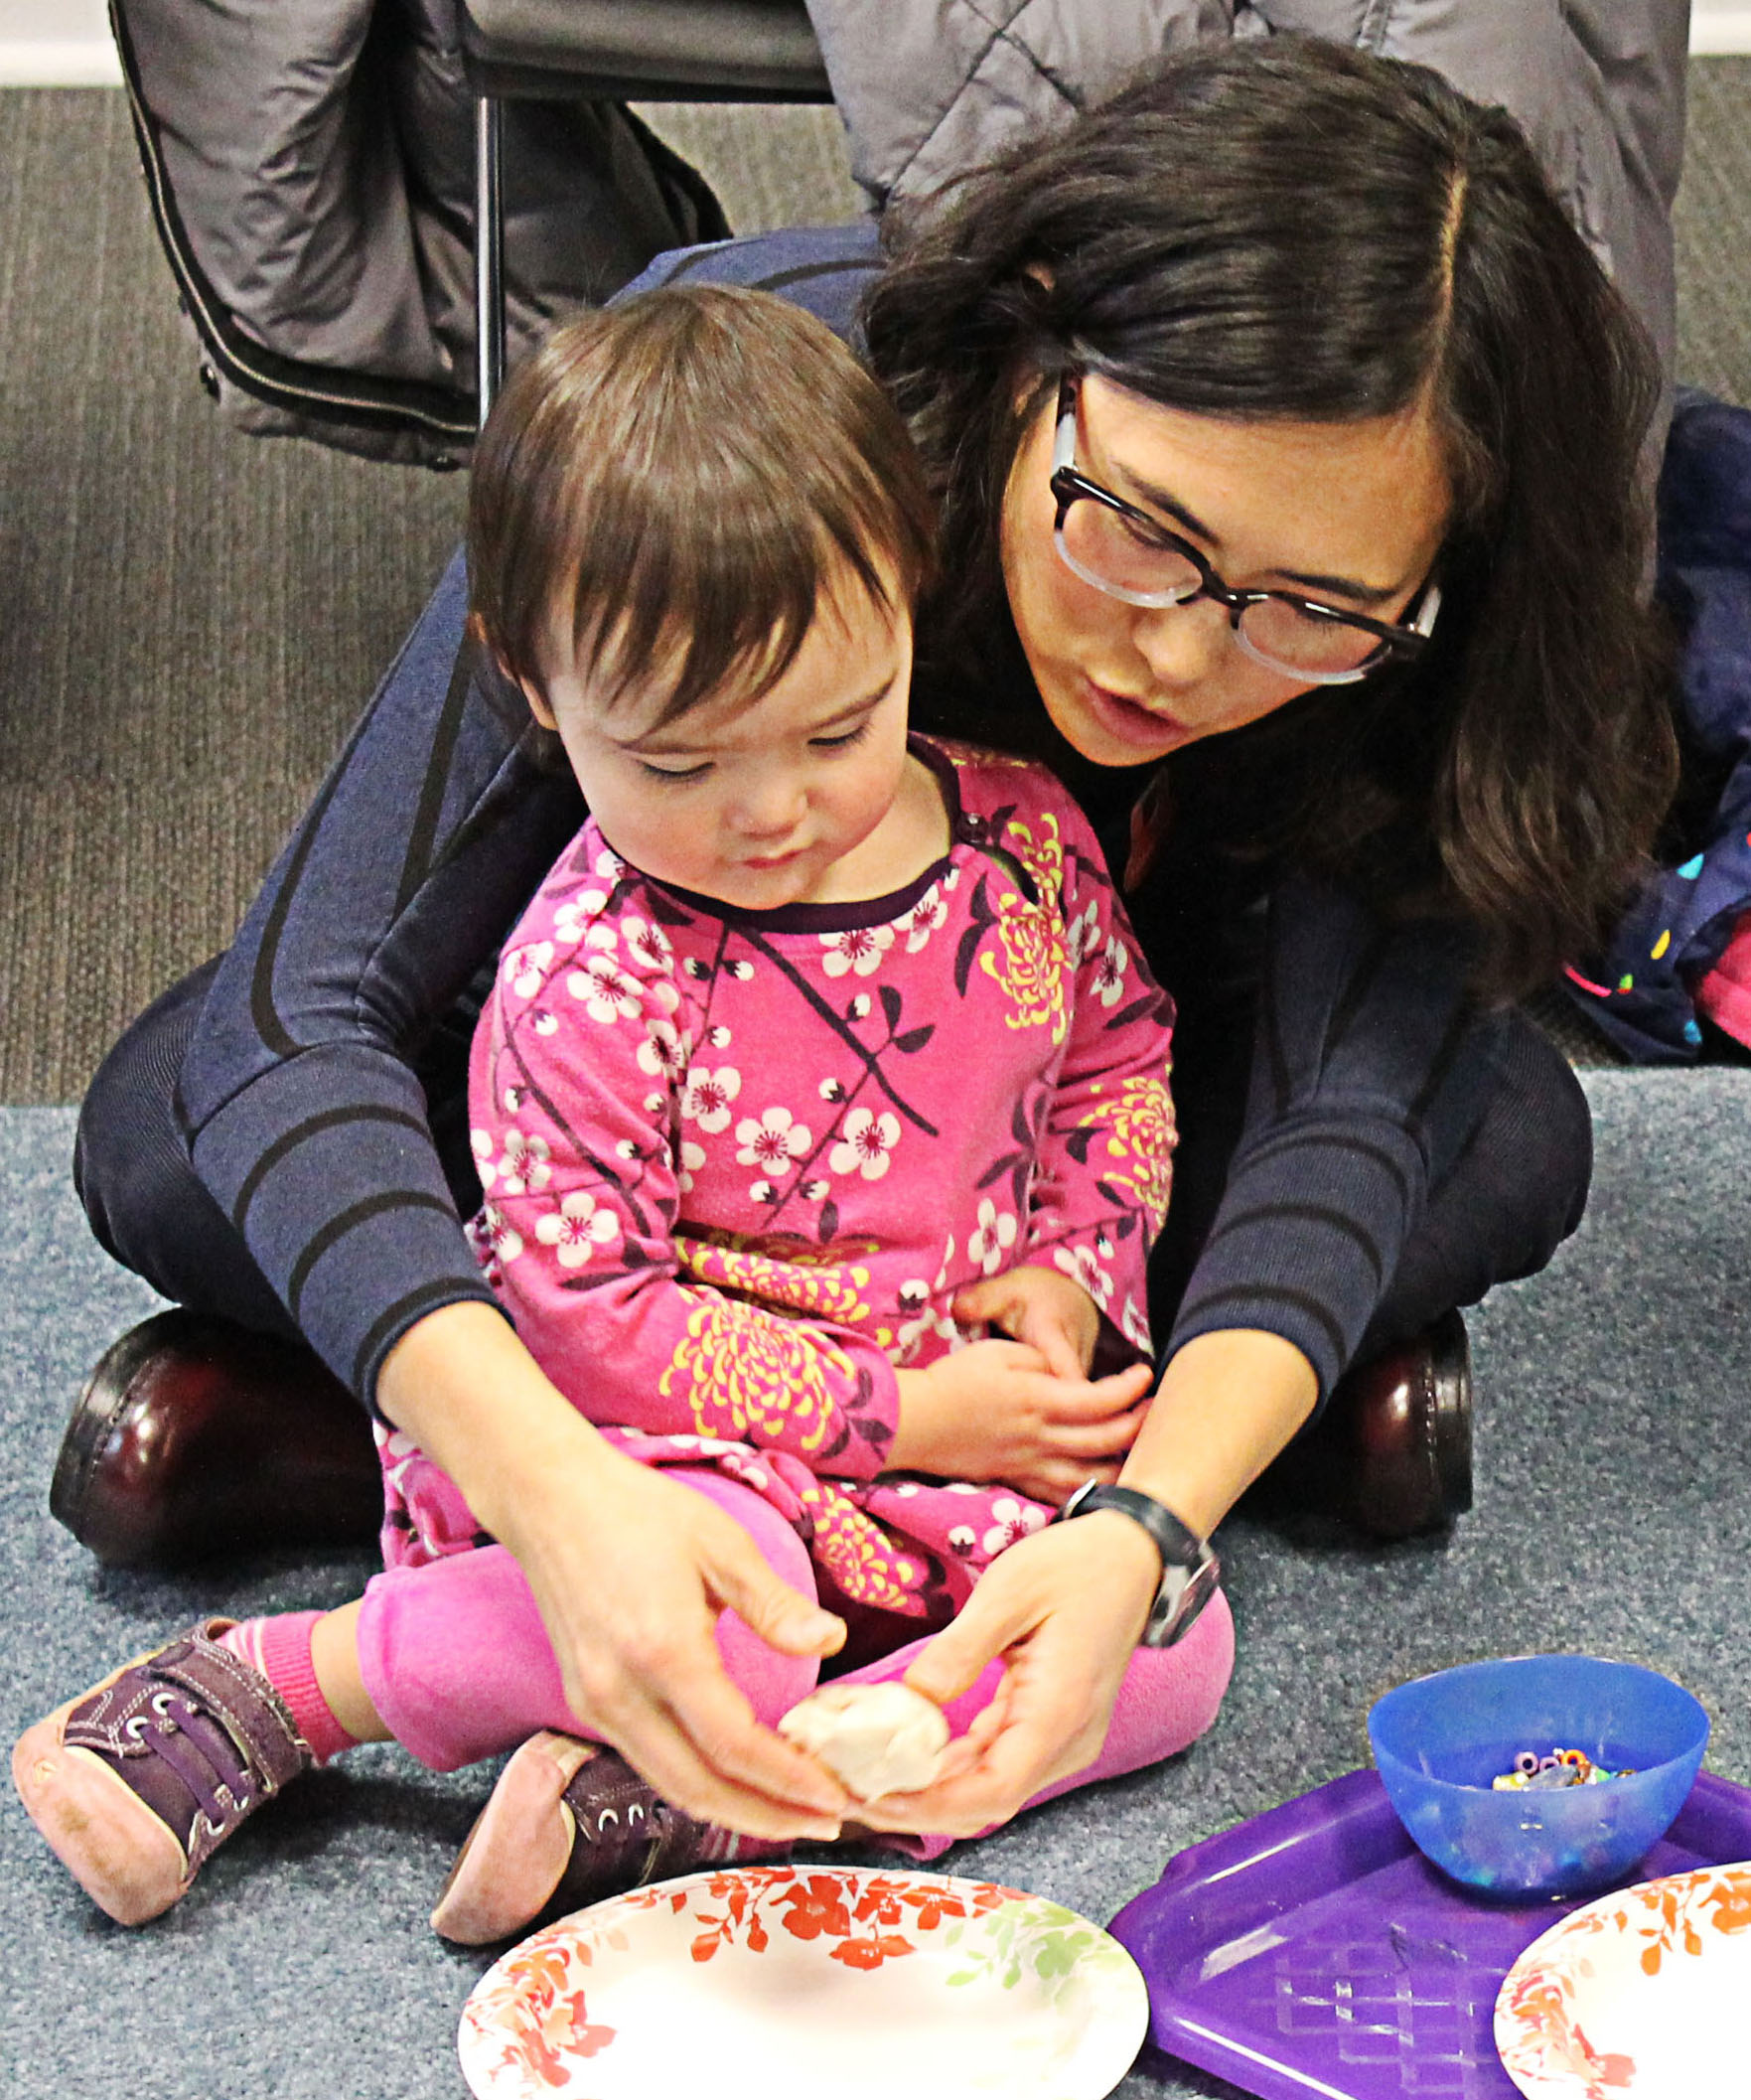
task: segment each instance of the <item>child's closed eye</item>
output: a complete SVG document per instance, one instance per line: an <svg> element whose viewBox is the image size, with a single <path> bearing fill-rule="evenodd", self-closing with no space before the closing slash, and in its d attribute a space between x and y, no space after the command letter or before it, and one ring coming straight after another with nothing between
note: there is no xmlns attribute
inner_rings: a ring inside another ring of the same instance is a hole
<svg viewBox="0 0 1751 2100"><path fill-rule="evenodd" d="M844 732L810 738L811 747L830 750L836 750L854 746L865 738L871 726L871 718L866 716L854 729Z"/></svg>
<svg viewBox="0 0 1751 2100"><path fill-rule="evenodd" d="M705 777L711 769L709 762L686 768L676 769L660 767L646 760L638 760L639 768L647 776L653 779L673 784L695 782Z"/></svg>

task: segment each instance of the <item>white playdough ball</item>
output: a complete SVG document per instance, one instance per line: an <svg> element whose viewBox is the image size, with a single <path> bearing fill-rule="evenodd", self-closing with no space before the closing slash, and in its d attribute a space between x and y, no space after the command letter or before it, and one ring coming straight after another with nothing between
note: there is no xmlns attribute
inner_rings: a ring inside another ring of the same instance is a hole
<svg viewBox="0 0 1751 2100"><path fill-rule="evenodd" d="M930 1784L938 1775L950 1734L942 1709L898 1680L876 1684L829 1684L803 1700L779 1721L778 1731L825 1764L854 1798L870 1802L885 1794L914 1792Z"/></svg>

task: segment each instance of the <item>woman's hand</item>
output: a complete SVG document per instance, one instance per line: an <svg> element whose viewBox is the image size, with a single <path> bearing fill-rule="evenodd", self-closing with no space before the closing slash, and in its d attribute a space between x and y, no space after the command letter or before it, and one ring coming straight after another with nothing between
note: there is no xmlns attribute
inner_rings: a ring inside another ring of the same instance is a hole
<svg viewBox="0 0 1751 2100"><path fill-rule="evenodd" d="M570 1707L618 1747L662 1796L695 1816L767 1838L836 1837L847 1797L821 1766L762 1725L722 1668L712 1632L719 1611L733 1608L768 1644L793 1655L827 1655L842 1645L844 1624L778 1578L740 1525L705 1498L615 1451L547 1381L501 1314L478 1302L460 1302L426 1316L404 1335L383 1365L378 1403L456 1481L480 1521L512 1553L526 1575L558 1661Z"/></svg>
<svg viewBox="0 0 1751 2100"><path fill-rule="evenodd" d="M995 1697L951 1747L945 1775L927 1790L857 1807L857 1818L875 1828L968 1836L1007 1820L1045 1786L1088 1765L1099 1754L1119 1688L1160 1582L1160 1557L1148 1535L1122 1514L1100 1512L1024 1537L991 1564L957 1618L926 1647L904 1682L942 1705L968 1689L992 1660L1002 1657L1006 1673Z"/></svg>
<svg viewBox="0 0 1751 2100"><path fill-rule="evenodd" d="M899 1372L900 1422L888 1459L889 1467L971 1481L998 1481L1054 1507L1090 1477L1112 1481L1146 1415L1150 1370L1143 1364L1093 1382L1076 1369L1068 1378L1053 1371L1044 1352L1023 1342L993 1339L973 1343L919 1370Z"/></svg>
<svg viewBox="0 0 1751 2100"><path fill-rule="evenodd" d="M1006 1672L995 1697L951 1748L945 1777L927 1791L857 1810L860 1819L884 1828L967 1835L1006 1819L1052 1781L1086 1767L1103 1743L1114 1701L1160 1580L1160 1556L1145 1531L1118 1512L1100 1511L1023 1538L992 1562L959 1616L924 1649L905 1682L942 1704L956 1698L999 1656ZM1208 1536L1239 1495L1304 1423L1318 1397L1314 1368L1295 1346L1263 1330L1220 1330L1194 1337L1171 1360L1119 1478L1162 1501L1200 1536Z"/></svg>

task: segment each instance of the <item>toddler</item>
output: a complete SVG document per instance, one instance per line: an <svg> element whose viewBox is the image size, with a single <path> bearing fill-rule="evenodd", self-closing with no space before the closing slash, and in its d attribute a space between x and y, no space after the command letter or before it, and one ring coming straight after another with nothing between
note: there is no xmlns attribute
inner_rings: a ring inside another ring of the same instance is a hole
<svg viewBox="0 0 1751 2100"><path fill-rule="evenodd" d="M1111 1480L1148 1404L1145 1261L1169 1188L1168 1003L1146 974L1091 831L1069 796L1037 766L908 734L914 603L931 567L931 509L905 432L882 392L823 326L768 294L680 284L568 325L512 378L483 440L471 498L470 562L477 630L572 767L591 813L506 946L473 1048L470 1120L485 1201L472 1229L494 1290L541 1369L612 1443L729 1511L785 1579L848 1621L841 1682L898 1680L1003 1548L1044 1523L1084 1479ZM646 1877L772 1851L664 1803L571 1707L522 1570L480 1529L453 1481L407 1437L382 1424L385 1573L341 1611L203 1623L33 1726L14 1750L18 1791L51 1845L106 1912L137 1923L176 1902L214 1848L280 1785L361 1740L392 1737L437 1770L514 1751L447 1881L432 1922L451 1939L480 1944ZM1221 1594L1180 1644L1136 1653L1099 1757L1065 1786L1138 1767L1185 1746L1215 1716L1233 1655ZM770 1726L812 1688L820 1662L775 1651L727 1611L716 1628L724 1668ZM996 1695L997 1664L946 1712L959 1735ZM929 1860L947 1838L884 1839Z"/></svg>

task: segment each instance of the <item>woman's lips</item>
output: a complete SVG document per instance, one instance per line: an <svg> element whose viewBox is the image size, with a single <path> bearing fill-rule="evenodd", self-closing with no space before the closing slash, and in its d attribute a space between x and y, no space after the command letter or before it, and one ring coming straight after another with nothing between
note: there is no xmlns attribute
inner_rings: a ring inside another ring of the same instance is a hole
<svg viewBox="0 0 1751 2100"><path fill-rule="evenodd" d="M1156 754L1186 740L1189 730L1173 716L1145 707L1138 702L1100 686L1085 676L1084 684L1089 706L1104 729L1119 741Z"/></svg>

